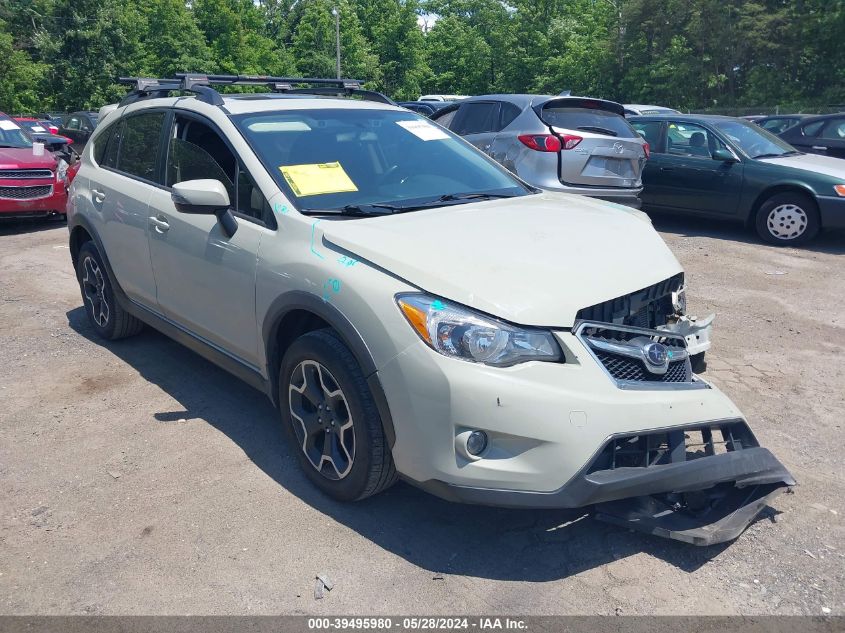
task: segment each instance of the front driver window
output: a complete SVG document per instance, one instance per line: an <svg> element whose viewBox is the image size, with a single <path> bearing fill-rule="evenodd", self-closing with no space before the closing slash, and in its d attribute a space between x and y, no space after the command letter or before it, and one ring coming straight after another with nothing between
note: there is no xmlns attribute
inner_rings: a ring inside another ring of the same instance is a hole
<svg viewBox="0 0 845 633"><path fill-rule="evenodd" d="M215 179L223 183L228 192L232 209L241 214L258 220L272 227L274 223L268 203L250 175L242 168L229 148L217 132L210 127L196 120L177 116L172 137L170 141L166 173L166 185L170 186L183 181L198 179Z"/></svg>
<svg viewBox="0 0 845 633"><path fill-rule="evenodd" d="M684 122L670 122L668 127L667 140L667 153L673 155L694 157L711 158L713 150L725 148L724 144L714 135L705 128L696 124Z"/></svg>

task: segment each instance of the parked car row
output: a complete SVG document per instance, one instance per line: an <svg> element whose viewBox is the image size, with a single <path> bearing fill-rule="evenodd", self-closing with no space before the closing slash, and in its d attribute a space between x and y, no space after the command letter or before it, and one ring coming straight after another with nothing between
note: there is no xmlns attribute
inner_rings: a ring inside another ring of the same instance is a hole
<svg viewBox="0 0 845 633"><path fill-rule="evenodd" d="M400 104L423 113L442 126L458 134L531 185L546 190L576 193L655 211L737 220L754 227L761 238L775 245L807 243L822 229L845 228L845 161L837 160L845 157L845 114L821 115L781 115L753 120L703 115L686 115L662 106L617 103L584 97L502 94L470 97L457 102L440 102L436 111L421 102Z"/></svg>

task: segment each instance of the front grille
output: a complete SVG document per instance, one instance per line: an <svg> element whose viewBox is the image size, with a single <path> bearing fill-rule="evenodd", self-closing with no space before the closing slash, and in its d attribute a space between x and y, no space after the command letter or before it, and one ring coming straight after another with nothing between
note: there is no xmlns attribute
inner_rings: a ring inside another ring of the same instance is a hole
<svg viewBox="0 0 845 633"><path fill-rule="evenodd" d="M703 457L755 447L759 445L746 423L740 421L707 424L681 428L622 435L610 439L601 450L588 469L588 473L621 468L644 468L676 462L690 461Z"/></svg>
<svg viewBox="0 0 845 633"><path fill-rule="evenodd" d="M20 187L0 186L0 198L6 199L21 200L35 199L49 196L52 192L52 185L40 185L38 186L26 186Z"/></svg>
<svg viewBox="0 0 845 633"><path fill-rule="evenodd" d="M674 386L680 388L707 388L706 383L694 380L685 340L682 336L668 332L602 323L585 322L577 326L575 334L620 388L635 389L661 388L658 385ZM650 347L657 353L657 361L648 354Z"/></svg>
<svg viewBox="0 0 845 633"><path fill-rule="evenodd" d="M684 276L682 272L677 275L646 288L580 310L576 316L576 320L592 321L645 328L654 328L666 324L668 317L674 313L672 302L672 293L680 289L684 283Z"/></svg>
<svg viewBox="0 0 845 633"><path fill-rule="evenodd" d="M48 169L21 169L17 170L7 169L0 169L0 179L38 179L53 178L53 172Z"/></svg>
<svg viewBox="0 0 845 633"><path fill-rule="evenodd" d="M686 360L681 360L669 363L666 373L657 375L647 371L644 362L618 355L595 351L597 357L614 379L621 381L651 381L669 383L682 383L691 381L691 371Z"/></svg>

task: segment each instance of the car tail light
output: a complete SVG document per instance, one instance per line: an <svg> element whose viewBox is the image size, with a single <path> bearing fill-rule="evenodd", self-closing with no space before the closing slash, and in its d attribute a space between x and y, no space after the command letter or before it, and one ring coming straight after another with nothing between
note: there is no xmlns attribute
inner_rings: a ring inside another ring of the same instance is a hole
<svg viewBox="0 0 845 633"><path fill-rule="evenodd" d="M570 134L565 134L560 137L562 141L564 150L574 149L583 139L582 137L576 135Z"/></svg>
<svg viewBox="0 0 845 633"><path fill-rule="evenodd" d="M650 158L650 146L648 142L643 143L644 154L645 152L645 158L648 159Z"/></svg>
<svg viewBox="0 0 845 633"><path fill-rule="evenodd" d="M532 150L544 152L559 152L562 148L561 139L555 135L537 134L539 135L521 135L517 137L521 142Z"/></svg>
<svg viewBox="0 0 845 633"><path fill-rule="evenodd" d="M839 196L841 196L845 197L845 184L837 184L839 185L834 185L834 189Z"/></svg>

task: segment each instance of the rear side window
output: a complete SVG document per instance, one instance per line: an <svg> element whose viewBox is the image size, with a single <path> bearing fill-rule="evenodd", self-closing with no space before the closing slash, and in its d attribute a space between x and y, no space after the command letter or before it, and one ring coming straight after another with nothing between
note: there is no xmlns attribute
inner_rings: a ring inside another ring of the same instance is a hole
<svg viewBox="0 0 845 633"><path fill-rule="evenodd" d="M118 164L119 170L137 177L154 182L156 178L156 162L160 138L165 114L161 112L151 112L130 117L125 120Z"/></svg>
<svg viewBox="0 0 845 633"><path fill-rule="evenodd" d="M655 152L659 151L661 135L662 123L658 121L636 121L631 123L633 127L649 144L651 151Z"/></svg>
<svg viewBox="0 0 845 633"><path fill-rule="evenodd" d="M94 160L98 165L103 166L108 145L113 132L120 124L115 125L110 125L106 130L99 134L94 142L93 153Z"/></svg>
<svg viewBox="0 0 845 633"><path fill-rule="evenodd" d="M805 136L815 137L818 134L825 122L824 120L811 123L807 125L802 128L802 134Z"/></svg>
<svg viewBox="0 0 845 633"><path fill-rule="evenodd" d="M828 121L824 128L819 136L821 138L831 140L838 140L840 141L845 140L845 119L833 119Z"/></svg>
<svg viewBox="0 0 845 633"><path fill-rule="evenodd" d="M553 100L550 107L543 107L541 118L544 123L551 126L600 134L621 138L636 138L637 134L628 122L623 116L606 110L587 108L556 107Z"/></svg>
<svg viewBox="0 0 845 633"><path fill-rule="evenodd" d="M112 125L105 143L103 143L103 155L102 160L96 160L101 166L116 169L120 142L123 136L124 127L124 123L121 121ZM98 149L95 144L95 151Z"/></svg>
<svg viewBox="0 0 845 633"><path fill-rule="evenodd" d="M450 126L454 119L457 112L457 108L444 111L442 110L431 115L431 119L435 121L442 126L447 128L452 129Z"/></svg>
<svg viewBox="0 0 845 633"><path fill-rule="evenodd" d="M517 106L508 102L501 102L500 123L496 131L499 131L505 128L517 118L521 114L522 110Z"/></svg>
<svg viewBox="0 0 845 633"><path fill-rule="evenodd" d="M499 102L480 102L461 105L458 111L459 115L455 120L455 124L452 128L457 134L464 135L491 132L497 131L498 124Z"/></svg>

